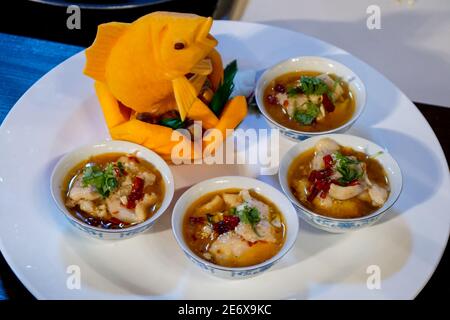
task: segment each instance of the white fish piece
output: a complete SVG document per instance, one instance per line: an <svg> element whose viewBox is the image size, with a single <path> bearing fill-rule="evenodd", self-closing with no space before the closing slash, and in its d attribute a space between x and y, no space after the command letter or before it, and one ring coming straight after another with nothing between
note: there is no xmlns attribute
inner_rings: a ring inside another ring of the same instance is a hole
<svg viewBox="0 0 450 320"><path fill-rule="evenodd" d="M80 200L80 209L99 219L105 219L109 218L108 210L106 210L106 206L103 204L96 206L93 201L85 200Z"/></svg>
<svg viewBox="0 0 450 320"><path fill-rule="evenodd" d="M315 148L316 152L325 155L330 154L339 150L340 147L338 143L333 140L329 138L325 138L321 139L316 143Z"/></svg>
<svg viewBox="0 0 450 320"><path fill-rule="evenodd" d="M321 170L325 168L325 165L323 159L324 156L331 154L339 150L340 146L333 140L329 138L323 138L318 141L315 146L315 153L313 158L311 162L311 168L314 170Z"/></svg>
<svg viewBox="0 0 450 320"><path fill-rule="evenodd" d="M241 190L240 194L244 201L244 203L240 205L237 209L238 210L242 210L247 204L249 207L253 207L255 208L259 211L260 217L261 219L265 219L267 220L269 216L269 206L262 202L252 197L251 196L248 190L244 189L245 190Z"/></svg>
<svg viewBox="0 0 450 320"><path fill-rule="evenodd" d="M158 199L155 193L148 194L146 193L143 198L143 199L136 203L135 211L136 219L137 221L141 222L145 220L151 207L156 204Z"/></svg>
<svg viewBox="0 0 450 320"><path fill-rule="evenodd" d="M303 179L294 180L293 185L294 190L295 188L296 194L299 198L300 201L306 201L307 197L308 183L307 179L303 178Z"/></svg>
<svg viewBox="0 0 450 320"><path fill-rule="evenodd" d="M361 193L358 195L358 199L359 199L366 202L372 202L372 200L369 194L368 190L365 190L365 191Z"/></svg>
<svg viewBox="0 0 450 320"><path fill-rule="evenodd" d="M211 200L197 209L197 213L201 214L208 213L212 213L216 212L221 211L223 206L224 206L224 201L221 196L217 195L215 195Z"/></svg>
<svg viewBox="0 0 450 320"><path fill-rule="evenodd" d="M335 199L340 200L347 200L359 195L361 193L366 189L360 184L345 187L337 185L333 183L330 186L329 193L328 191L329 196Z"/></svg>
<svg viewBox="0 0 450 320"><path fill-rule="evenodd" d="M138 172L139 168L138 167L138 163L133 159L127 156L122 156L116 161L122 163L124 167L127 171L135 173Z"/></svg>
<svg viewBox="0 0 450 320"><path fill-rule="evenodd" d="M287 100L288 102L288 95L285 93L277 93L275 96L279 104L284 105Z"/></svg>
<svg viewBox="0 0 450 320"><path fill-rule="evenodd" d="M324 119L326 115L325 109L323 105L324 104L321 104L319 110L320 108L320 114L317 116L316 121L320 121Z"/></svg>
<svg viewBox="0 0 450 320"><path fill-rule="evenodd" d="M241 222L237 226L234 231L243 238L248 241L253 243L257 241L276 242L276 239L273 234L273 227L267 220L263 220L254 226L257 232L256 234L253 228L250 224Z"/></svg>
<svg viewBox="0 0 450 320"><path fill-rule="evenodd" d="M278 101L283 107L291 118L293 117L296 111L300 110L304 110L306 107L305 103L309 100L308 99L305 95L301 94L290 97L285 93L277 93L276 97Z"/></svg>
<svg viewBox="0 0 450 320"><path fill-rule="evenodd" d="M323 156L324 156L322 153L316 152L311 162L311 166L312 170L321 170L325 168L325 165L323 160Z"/></svg>
<svg viewBox="0 0 450 320"><path fill-rule="evenodd" d="M294 104L290 103L288 103L286 108L285 106L285 110L289 117L292 118L294 117L295 113L297 110L297 109Z"/></svg>
<svg viewBox="0 0 450 320"><path fill-rule="evenodd" d="M388 193L386 189L374 183L371 186L368 191L371 199L372 201L372 205L380 207L386 202L388 197Z"/></svg>
<svg viewBox="0 0 450 320"><path fill-rule="evenodd" d="M84 187L82 184L82 177L80 174L75 180L72 185L68 195L68 197L76 202L76 201L83 200L95 200L100 198L102 196L96 191L95 187L89 185L89 186Z"/></svg>
<svg viewBox="0 0 450 320"><path fill-rule="evenodd" d="M221 234L212 244L209 249L209 253L214 257L215 261L219 264L238 258L248 250L251 249L247 241L233 231L232 231Z"/></svg>
<svg viewBox="0 0 450 320"><path fill-rule="evenodd" d="M322 101L322 96L320 95L309 95L308 97L311 102L317 105L320 105Z"/></svg>
<svg viewBox="0 0 450 320"><path fill-rule="evenodd" d="M201 231L200 236L203 239L210 238L213 233L213 229L210 224L207 224L203 226Z"/></svg>
<svg viewBox="0 0 450 320"><path fill-rule="evenodd" d="M326 198L323 198L320 196L315 197L313 201L314 205L315 205L323 209L330 209L333 205L333 200L328 194L324 197Z"/></svg>
<svg viewBox="0 0 450 320"><path fill-rule="evenodd" d="M236 207L240 205L243 201L242 197L238 194L234 194L224 193L222 196L225 203L228 207Z"/></svg>
<svg viewBox="0 0 450 320"><path fill-rule="evenodd" d="M156 180L156 175L155 175L152 173L145 171L143 171L137 176L144 180L144 188L148 186L153 185Z"/></svg>
<svg viewBox="0 0 450 320"><path fill-rule="evenodd" d="M281 219L278 215L274 218L273 218L271 222L270 222L273 226L277 228L281 228L282 227L282 223Z"/></svg>
<svg viewBox="0 0 450 320"><path fill-rule="evenodd" d="M341 178L342 176L342 174L340 172L336 171L330 176L331 181L332 180L337 180Z"/></svg>
<svg viewBox="0 0 450 320"><path fill-rule="evenodd" d="M327 74L322 74L316 77L318 78L325 82L325 83L332 91L332 95L331 93L332 98L334 101L340 98L344 92L343 88L342 87L339 82L334 80Z"/></svg>
<svg viewBox="0 0 450 320"><path fill-rule="evenodd" d="M109 196L106 200L106 205L111 215L121 221L127 223L133 223L142 222L143 220L138 219L138 218L134 211L131 210L121 205L120 197L116 194Z"/></svg>
<svg viewBox="0 0 450 320"><path fill-rule="evenodd" d="M103 219L108 217L108 213L105 205L102 205L96 206L94 202L89 200L79 200L78 203L80 210L81 210L97 218Z"/></svg>
<svg viewBox="0 0 450 320"><path fill-rule="evenodd" d="M212 259L212 255L208 252L204 252L206 253L203 253L203 257L207 260L211 260Z"/></svg>
<svg viewBox="0 0 450 320"><path fill-rule="evenodd" d="M87 200L80 200L79 199L78 204L81 210L92 215L95 215L95 207L93 201Z"/></svg>

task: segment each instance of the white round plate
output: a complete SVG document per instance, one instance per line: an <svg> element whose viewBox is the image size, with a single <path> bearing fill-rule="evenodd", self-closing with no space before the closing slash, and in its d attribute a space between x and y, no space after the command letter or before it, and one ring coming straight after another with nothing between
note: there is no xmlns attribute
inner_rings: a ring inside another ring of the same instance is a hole
<svg viewBox="0 0 450 320"><path fill-rule="evenodd" d="M102 241L83 236L69 224L53 203L48 185L52 168L61 156L79 146L109 138L91 80L83 75L84 55L80 52L51 71L31 87L15 105L0 128L0 248L5 258L24 285L38 298L55 299L131 299L135 298L154 299L174 298L201 299L227 298L278 299L414 298L424 286L437 266L448 239L450 222L449 171L443 152L431 128L410 100L387 79L369 66L342 50L311 37L277 28L254 24L216 21L212 31L219 41L219 50L226 62L236 58L241 69L263 69L289 57L304 55L320 55L339 61L353 70L365 84L368 97L366 110L348 133L366 138L386 148L398 162L404 174L404 188L399 200L380 222L373 227L346 234L330 234L312 228L302 221L298 240L287 256L270 271L252 279L231 281L215 278L196 268L179 249L170 229L171 207L148 233L124 241ZM173 203L188 186L214 176L233 175L257 176L259 172L254 166L236 165L187 165L173 168L176 190ZM262 116L250 114L242 124L242 128L268 128ZM293 142L280 138L280 157L292 146ZM380 272L381 285L379 289L366 285L375 279L374 270ZM277 175L258 177L278 188ZM73 287L79 274L81 288Z"/></svg>

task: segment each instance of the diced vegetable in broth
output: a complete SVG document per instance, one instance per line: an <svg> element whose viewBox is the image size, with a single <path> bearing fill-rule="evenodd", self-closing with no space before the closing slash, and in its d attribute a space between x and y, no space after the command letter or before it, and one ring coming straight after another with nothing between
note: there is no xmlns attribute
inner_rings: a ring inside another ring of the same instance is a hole
<svg viewBox="0 0 450 320"><path fill-rule="evenodd" d="M293 72L282 75L272 81L266 88L264 94L266 110L273 119L280 124L286 127L294 130L312 132L319 132L334 129L344 124L350 120L355 110L355 99L347 84L335 75L309 71L303 71L301 72Z"/></svg>
<svg viewBox="0 0 450 320"><path fill-rule="evenodd" d="M325 138L318 141L315 147L299 155L292 163L288 171L288 182L295 197L307 208L319 214L335 218L355 218L368 215L384 205L388 198L390 189L387 176L382 166L375 158L347 147L341 146L331 139Z"/></svg>
<svg viewBox="0 0 450 320"><path fill-rule="evenodd" d="M92 157L78 165L70 171L66 178L65 184L67 188L64 193L66 207L75 217L90 225L107 229L121 229L144 221L151 217L159 208L164 197L164 183L158 170L151 164L135 156L121 153L109 153Z"/></svg>
<svg viewBox="0 0 450 320"><path fill-rule="evenodd" d="M262 196L250 190L228 189L206 194L193 203L186 212L183 225L184 238L190 249L200 257L222 266L231 267L243 267L258 264L276 255L284 243L286 227L282 215L274 204Z"/></svg>

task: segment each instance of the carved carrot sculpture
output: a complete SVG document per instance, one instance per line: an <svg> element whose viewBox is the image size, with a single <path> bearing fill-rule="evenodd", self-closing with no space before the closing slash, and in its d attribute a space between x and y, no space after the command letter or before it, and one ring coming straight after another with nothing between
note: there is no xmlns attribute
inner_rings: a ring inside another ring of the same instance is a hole
<svg viewBox="0 0 450 320"><path fill-rule="evenodd" d="M100 25L94 43L86 51L86 64L84 73L95 80L95 88L112 138L126 140L141 144L161 154L166 158L170 155L171 149L177 142L171 141L172 130L187 125L194 120L201 120L204 129L210 129L219 125L221 130L224 124L233 124L232 129L246 116L247 106L245 99L238 99L241 112L234 114L227 112L224 117L239 117L231 120L222 119L216 107L210 107L211 99L217 105L216 93L223 96L224 74L221 56L214 48L217 44L217 40L209 34L213 19L190 14L155 12L142 17L131 24L113 22Z"/></svg>

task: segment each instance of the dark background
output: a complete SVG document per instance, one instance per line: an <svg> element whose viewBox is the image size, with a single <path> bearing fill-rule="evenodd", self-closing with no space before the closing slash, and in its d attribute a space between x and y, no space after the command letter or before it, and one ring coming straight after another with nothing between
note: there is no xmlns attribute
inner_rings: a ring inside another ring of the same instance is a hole
<svg viewBox="0 0 450 320"><path fill-rule="evenodd" d="M205 16L222 15L220 8L225 7L233 1L225 1L223 5L217 8L218 0L105 0L101 1L87 0L70 1L58 0L14 0L6 1L2 0L2 4L0 24L0 31L10 33L28 36L87 47L91 44L95 37L98 24L112 21L129 22L133 21L145 14L154 11L173 11L194 13ZM65 28L67 18L71 15L67 13L67 8L71 3L79 6L82 12L81 19L82 28L78 30ZM7 3L8 10L2 7Z"/></svg>
<svg viewBox="0 0 450 320"><path fill-rule="evenodd" d="M0 34L4 33L54 41L84 47L90 45L95 37L97 25L104 22L113 21L129 22L149 12L161 10L168 11L189 12L217 18L226 18L228 9L232 4L232 0L112 0L106 1L80 0L76 1L50 0L34 1L16 0L14 1L2 1L2 8L0 12ZM428 121L435 132L444 150L447 159L450 159L450 108L415 103L418 108ZM450 294L450 284L448 275L449 265L449 253L448 247L435 273L417 298L422 299L448 298ZM0 255L0 295L10 299L21 299L30 300L34 298L18 280L7 264L2 255ZM34 71L34 76L22 78L23 88L11 88L12 92L4 92L5 88L1 82L4 99L8 105L2 107L5 114L25 90L42 75L50 69L50 64L44 63ZM61 26L66 25L67 13L67 6L74 3L80 5L82 12L81 21L83 27L79 30L70 30ZM6 82L8 75L2 74L7 69L9 61L4 49L0 54L5 56L0 59L0 77ZM0 42L0 50L9 45L24 45L27 41L20 37L6 37L10 43ZM55 57L48 53L39 55L39 50L36 54L42 59L47 59L54 61ZM55 52L60 49L57 44L49 42L46 48L54 48ZM5 118L0 107L0 123ZM69 50L78 51L76 47L71 46Z"/></svg>

